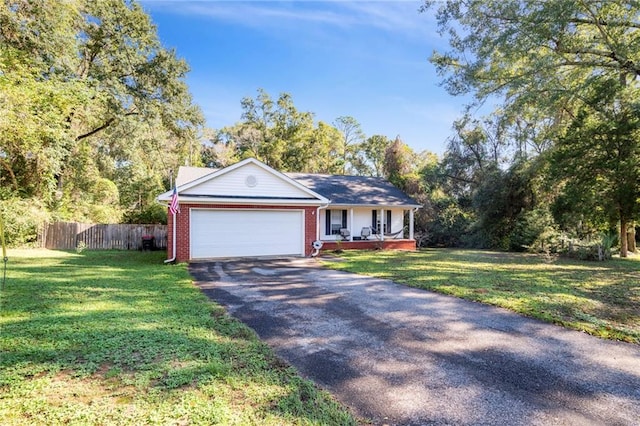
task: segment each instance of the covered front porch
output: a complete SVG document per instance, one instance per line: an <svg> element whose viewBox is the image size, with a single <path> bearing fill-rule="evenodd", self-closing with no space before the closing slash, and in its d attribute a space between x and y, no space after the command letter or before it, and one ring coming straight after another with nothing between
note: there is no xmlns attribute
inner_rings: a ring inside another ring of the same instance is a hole
<svg viewBox="0 0 640 426"><path fill-rule="evenodd" d="M340 205L331 205L331 207L320 211L318 223L318 230L319 240L323 242L322 250L357 249L392 249L415 250L416 246L414 238L414 208L407 208L403 206L389 206L385 207L373 206L369 207Z"/></svg>

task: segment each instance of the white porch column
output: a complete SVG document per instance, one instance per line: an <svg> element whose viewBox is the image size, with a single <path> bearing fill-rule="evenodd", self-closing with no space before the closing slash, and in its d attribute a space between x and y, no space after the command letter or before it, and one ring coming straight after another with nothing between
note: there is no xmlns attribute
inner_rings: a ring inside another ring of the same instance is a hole
<svg viewBox="0 0 640 426"><path fill-rule="evenodd" d="M409 239L413 240L414 238L414 211L415 210L411 209L409 211Z"/></svg>
<svg viewBox="0 0 640 426"><path fill-rule="evenodd" d="M353 208L350 208L350 220L349 224L350 236L349 241L353 241L353 230L354 232L353 226L354 216L354 212Z"/></svg>
<svg viewBox="0 0 640 426"><path fill-rule="evenodd" d="M384 241L384 227L385 221L384 210L382 207L380 210L380 225L378 230L380 234L381 241Z"/></svg>

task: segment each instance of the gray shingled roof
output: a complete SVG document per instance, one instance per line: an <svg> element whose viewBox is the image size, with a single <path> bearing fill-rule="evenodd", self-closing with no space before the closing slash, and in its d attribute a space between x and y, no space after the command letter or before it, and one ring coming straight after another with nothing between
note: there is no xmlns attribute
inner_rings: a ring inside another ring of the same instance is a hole
<svg viewBox="0 0 640 426"><path fill-rule="evenodd" d="M402 206L420 206L417 202L386 180L382 178L359 176L328 175L300 173L284 173L284 174L302 184L313 191L329 199L331 204L358 205L379 205Z"/></svg>

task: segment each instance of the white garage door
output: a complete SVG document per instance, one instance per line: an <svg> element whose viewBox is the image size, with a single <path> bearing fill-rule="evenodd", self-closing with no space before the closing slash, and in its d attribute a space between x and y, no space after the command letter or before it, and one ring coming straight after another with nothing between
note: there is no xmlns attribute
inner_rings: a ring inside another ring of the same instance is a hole
<svg viewBox="0 0 640 426"><path fill-rule="evenodd" d="M192 259L205 258L282 255L304 255L303 244L303 211L261 210L220 210L192 209L190 220L190 251Z"/></svg>

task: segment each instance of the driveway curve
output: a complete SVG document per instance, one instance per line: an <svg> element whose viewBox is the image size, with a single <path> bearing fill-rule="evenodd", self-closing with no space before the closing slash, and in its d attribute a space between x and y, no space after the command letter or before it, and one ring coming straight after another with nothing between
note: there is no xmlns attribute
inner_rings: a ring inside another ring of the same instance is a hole
<svg viewBox="0 0 640 426"><path fill-rule="evenodd" d="M356 414L379 425L640 425L640 346L604 340L528 318L497 308L399 285L390 281L322 268L313 259L244 259L190 264L190 272L204 293L227 308L228 312L248 325L285 360L302 374L330 392Z"/></svg>

